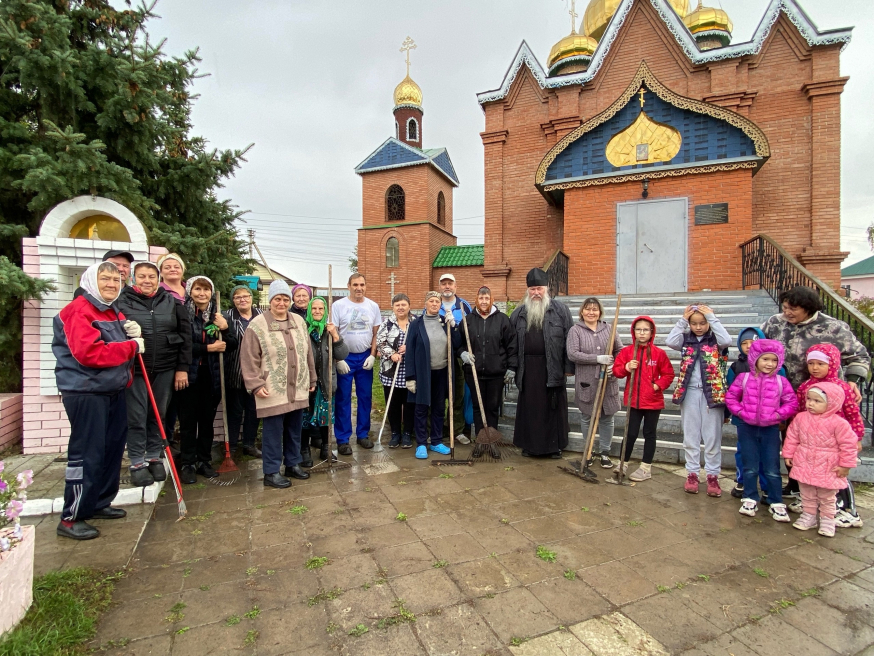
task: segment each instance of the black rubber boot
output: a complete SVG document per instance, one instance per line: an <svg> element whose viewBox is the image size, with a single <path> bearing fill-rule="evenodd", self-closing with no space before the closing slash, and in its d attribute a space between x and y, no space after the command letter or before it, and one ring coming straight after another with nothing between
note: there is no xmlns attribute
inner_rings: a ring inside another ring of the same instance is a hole
<svg viewBox="0 0 874 656"><path fill-rule="evenodd" d="M310 468L314 465L311 454L311 450L309 446L301 446L301 456L302 460L299 467Z"/></svg>

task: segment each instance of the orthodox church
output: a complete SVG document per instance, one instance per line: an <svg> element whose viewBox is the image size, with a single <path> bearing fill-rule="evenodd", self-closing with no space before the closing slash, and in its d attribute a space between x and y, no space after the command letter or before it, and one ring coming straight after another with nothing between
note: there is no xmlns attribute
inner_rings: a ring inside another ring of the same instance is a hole
<svg viewBox="0 0 874 656"><path fill-rule="evenodd" d="M363 178L363 225L359 232L359 267L367 275L403 280L400 287L415 296L434 287L441 271L452 270L462 295L471 298L482 283L492 288L494 300L518 300L524 293L526 272L533 267L544 267L556 292L575 294L649 293L741 289L741 244L761 233L770 237L819 277L837 287L844 253L840 251L840 95L848 79L840 76L840 52L850 42L851 28L819 31L795 0L770 0L750 42L731 44L732 21L725 11L684 0L590 0L578 30L573 3L571 31L551 48L544 67L523 41L498 88L477 95L484 114L485 244L457 247L452 232L452 190L459 184L445 149L422 149L422 93L408 75L395 90L395 134L355 169Z"/></svg>

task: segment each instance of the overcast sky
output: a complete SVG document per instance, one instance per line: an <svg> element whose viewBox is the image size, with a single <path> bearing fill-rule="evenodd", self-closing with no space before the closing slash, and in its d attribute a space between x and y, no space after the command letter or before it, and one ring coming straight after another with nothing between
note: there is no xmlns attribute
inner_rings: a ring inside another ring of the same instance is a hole
<svg viewBox="0 0 874 656"><path fill-rule="evenodd" d="M254 142L247 161L222 193L250 212L242 229L255 228L257 241L270 265L297 280L326 284L328 263L335 265L335 281L346 278L348 257L356 243L361 217L361 181L352 169L394 132L392 92L406 69L399 47L408 34L419 46L412 53L411 77L424 89L424 147L447 147L462 184L455 191L455 232L460 243L483 243L483 148L479 135L485 123L474 94L498 87L523 38L543 64L553 43L569 32L568 0L282 0L161 0L155 10L161 17L148 24L153 39L167 37L166 52L174 55L199 46L204 77L195 86L194 130L219 148L241 148ZM842 55L842 74L851 76L842 97L842 247L852 252L845 265L870 256L864 229L873 220L874 188L871 178L874 23L873 0L801 0L801 5L820 29L855 26L852 42ZM768 5L768 0L711 0L704 4L720 4L734 21L733 43L748 41ZM579 0L577 10L581 17L587 2Z"/></svg>

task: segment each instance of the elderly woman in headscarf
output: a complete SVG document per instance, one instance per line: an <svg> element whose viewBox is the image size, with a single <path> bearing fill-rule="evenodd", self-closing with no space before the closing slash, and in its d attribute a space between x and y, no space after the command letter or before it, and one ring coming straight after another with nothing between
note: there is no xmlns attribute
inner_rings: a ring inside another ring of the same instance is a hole
<svg viewBox="0 0 874 656"><path fill-rule="evenodd" d="M290 487L292 482L280 474L280 467L284 460L286 476L299 479L308 479L310 475L301 468L300 446L303 412L309 405L309 393L315 391L317 380L315 364L305 321L288 309L291 304L291 291L284 280L273 280L268 291L269 310L254 318L244 335L240 358L243 380L248 391L254 395L258 416L262 421L262 460L265 486L280 488Z"/></svg>
<svg viewBox="0 0 874 656"><path fill-rule="evenodd" d="M143 371L135 362L133 383L126 391L128 426L127 444L132 486L147 486L167 478L161 456L162 444L158 424L166 409L173 391L185 389L188 385L188 374L191 361L191 322L186 308L175 301L167 291L159 286L159 270L156 264L149 262L135 262L133 269L133 286L123 288L117 304L126 317L138 323L147 346L147 351L143 358L160 416L155 417L147 391Z"/></svg>
<svg viewBox="0 0 874 656"><path fill-rule="evenodd" d="M55 369L56 380L71 427L63 507L57 535L79 540L99 537L99 530L85 521L89 519L116 519L126 516L125 510L109 506L119 490L121 464L128 428L125 393L132 380L132 360L146 348L137 323L127 320L116 304L122 285L121 274L114 263L105 262L88 267L80 282L84 293L63 308L53 321L52 350L57 362Z"/></svg>
<svg viewBox="0 0 874 656"><path fill-rule="evenodd" d="M195 483L199 474L207 479L219 476L211 465L211 449L214 433L213 424L221 396L219 358L227 349L237 348L237 338L220 312L215 301L214 283L205 276L193 276L186 282L186 298L185 305L191 321L192 341L192 360L189 370L189 386L178 394L178 409L180 421L182 469L179 476L183 483Z"/></svg>
<svg viewBox="0 0 874 656"><path fill-rule="evenodd" d="M312 467L313 463L309 446L320 449L319 458L322 462L328 458L328 427L330 414L333 410L333 398L337 385L336 363L348 357L349 350L336 326L328 321L327 304L324 298L317 296L310 301L306 318L310 341L310 346L314 356L317 379L316 391L310 394L309 407L304 415L304 427L301 452L303 467ZM332 403L329 407L327 386L330 379L332 386L331 393ZM333 343L332 357L334 361L329 360L329 343L328 336Z"/></svg>
<svg viewBox="0 0 874 656"><path fill-rule="evenodd" d="M296 284L291 290L292 303L290 311L304 319L306 321L310 301L312 297L312 291L307 285L301 284Z"/></svg>
<svg viewBox="0 0 874 656"><path fill-rule="evenodd" d="M262 454L255 444L258 425L257 411L254 397L247 391L243 382L240 361L240 347L224 351L225 367L229 441L230 448L235 449L238 444L242 424L242 450L244 454L258 459ZM253 305L253 294L247 285L237 285L232 289L231 296L233 306L224 314L240 345L251 321L263 312Z"/></svg>

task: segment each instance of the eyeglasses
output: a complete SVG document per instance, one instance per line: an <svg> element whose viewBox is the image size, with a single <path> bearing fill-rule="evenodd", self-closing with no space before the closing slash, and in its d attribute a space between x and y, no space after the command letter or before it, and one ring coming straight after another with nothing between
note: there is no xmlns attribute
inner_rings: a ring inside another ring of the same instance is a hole
<svg viewBox="0 0 874 656"><path fill-rule="evenodd" d="M647 328L644 328L640 329L635 329L634 332L639 333L651 333L652 331L651 329Z"/></svg>

